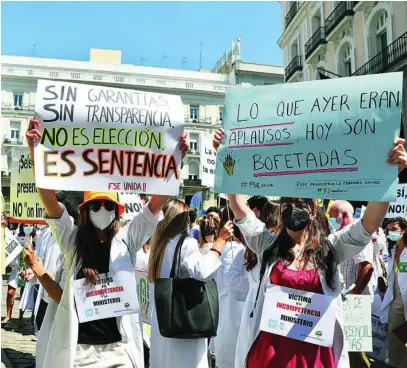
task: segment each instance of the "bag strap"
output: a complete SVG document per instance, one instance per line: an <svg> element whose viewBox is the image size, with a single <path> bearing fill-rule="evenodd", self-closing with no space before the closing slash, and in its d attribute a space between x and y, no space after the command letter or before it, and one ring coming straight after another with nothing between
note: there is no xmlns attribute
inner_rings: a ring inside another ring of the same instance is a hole
<svg viewBox="0 0 407 368"><path fill-rule="evenodd" d="M175 249L174 254L173 262L169 278L174 278L175 274L175 270L177 270L177 277L178 275L180 266L181 254L181 248L184 241L188 235L187 233L182 233L178 242Z"/></svg>

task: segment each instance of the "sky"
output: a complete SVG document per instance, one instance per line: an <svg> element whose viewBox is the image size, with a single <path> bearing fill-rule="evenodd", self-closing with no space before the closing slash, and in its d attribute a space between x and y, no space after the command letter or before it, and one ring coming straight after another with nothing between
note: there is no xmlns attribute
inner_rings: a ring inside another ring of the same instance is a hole
<svg viewBox="0 0 407 368"><path fill-rule="evenodd" d="M122 50L122 63L180 69L198 70L200 66L200 46L202 51L202 69L212 69L226 49L231 50L231 41L241 37L241 56L243 61L265 64L283 65L283 53L276 43L282 33L281 6L278 2L113 2L61 2L57 1L45 2L11 2L1 1L1 55L24 56L89 61L90 48L96 48ZM187 64L181 64L184 57Z"/></svg>

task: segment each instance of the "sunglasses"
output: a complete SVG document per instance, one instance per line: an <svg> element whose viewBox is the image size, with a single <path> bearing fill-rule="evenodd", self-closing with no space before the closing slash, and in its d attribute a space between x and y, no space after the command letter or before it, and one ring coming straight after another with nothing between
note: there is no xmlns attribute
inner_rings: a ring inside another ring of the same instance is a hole
<svg viewBox="0 0 407 368"><path fill-rule="evenodd" d="M103 202L99 201L93 201L95 202L90 202L88 206L90 210L94 212L98 212L103 205L107 211L111 211L115 210L116 206L117 205L113 202L107 201Z"/></svg>

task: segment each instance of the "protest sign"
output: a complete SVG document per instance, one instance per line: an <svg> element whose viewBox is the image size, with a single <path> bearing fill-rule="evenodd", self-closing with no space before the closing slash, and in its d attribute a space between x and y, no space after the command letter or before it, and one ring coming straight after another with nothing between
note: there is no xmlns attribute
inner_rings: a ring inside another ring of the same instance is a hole
<svg viewBox="0 0 407 368"><path fill-rule="evenodd" d="M267 332L322 346L332 347L334 330L332 326L335 322L335 316L336 302L334 298L329 296L272 285L267 288L260 325L260 329Z"/></svg>
<svg viewBox="0 0 407 368"><path fill-rule="evenodd" d="M203 186L212 187L214 186L215 179L216 157L216 152L212 146L212 142L205 137L200 135L200 142L199 146L200 150L200 163L201 183Z"/></svg>
<svg viewBox="0 0 407 368"><path fill-rule="evenodd" d="M140 197L137 193L119 193L119 202L125 205L125 211L122 217L125 220L132 220L135 216L139 214L143 206Z"/></svg>
<svg viewBox="0 0 407 368"><path fill-rule="evenodd" d="M364 201L392 201L396 199L397 166L387 163L388 154L393 147L394 140L399 134L402 98L402 73L391 73L382 75L334 79L327 81L315 81L259 87L230 89L226 94L223 125L225 132L224 139L218 151L215 181L215 191L229 193L275 195L293 197L341 199Z"/></svg>
<svg viewBox="0 0 407 368"><path fill-rule="evenodd" d="M395 202L391 202L388 211L385 218L406 217L407 211L406 205L407 203L407 184L398 184L397 187L397 199Z"/></svg>
<svg viewBox="0 0 407 368"><path fill-rule="evenodd" d="M9 229L6 228L5 235L5 266L9 265L21 252L23 250L23 246L18 240L12 233Z"/></svg>
<svg viewBox="0 0 407 368"><path fill-rule="evenodd" d="M37 192L32 164L31 163L28 148L13 148L12 153L11 178L10 193L10 212L11 210L10 222L45 224L43 218L45 214L44 208Z"/></svg>
<svg viewBox="0 0 407 368"><path fill-rule="evenodd" d="M36 117L42 121L42 139L35 149L35 165L37 185L45 189L108 191L179 195L179 186L181 153L178 147L178 142L184 127L183 105L179 96L113 88L106 86L85 85L56 81L38 80L35 110Z"/></svg>
<svg viewBox="0 0 407 368"><path fill-rule="evenodd" d="M368 295L352 295L348 294L345 301L343 302L344 322L344 334L346 343L349 351L369 352L373 351L372 344L371 308L372 298Z"/></svg>
<svg viewBox="0 0 407 368"><path fill-rule="evenodd" d="M74 294L79 321L82 323L94 320L120 316L139 312L139 308L138 299L134 292L135 281L133 272L123 271L117 271L99 275L99 279L93 284L89 284L85 278L78 279L74 281Z"/></svg>
<svg viewBox="0 0 407 368"><path fill-rule="evenodd" d="M381 323L380 318L377 316L372 314L371 318L372 320L372 342L373 346L372 351L367 353L368 356L381 361L385 361L387 349L388 344L387 340L388 332L388 323Z"/></svg>
<svg viewBox="0 0 407 368"><path fill-rule="evenodd" d="M140 271L136 270L135 272L135 276L137 284L137 292L139 300L140 310L141 312L142 322L146 323L151 325L151 319L152 307L150 297L150 286L148 280L148 273L144 271Z"/></svg>

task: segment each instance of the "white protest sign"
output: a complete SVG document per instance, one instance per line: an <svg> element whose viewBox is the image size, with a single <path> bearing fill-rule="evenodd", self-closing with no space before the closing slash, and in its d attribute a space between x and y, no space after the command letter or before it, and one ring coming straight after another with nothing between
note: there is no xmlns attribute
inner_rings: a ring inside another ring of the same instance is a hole
<svg viewBox="0 0 407 368"><path fill-rule="evenodd" d="M132 220L135 216L139 214L142 208L142 203L139 195L135 193L119 193L119 202L123 204L125 207L125 212L122 216L123 219L127 221L128 220Z"/></svg>
<svg viewBox="0 0 407 368"><path fill-rule="evenodd" d="M150 288L148 280L148 273L144 271L137 271L136 269L135 274L137 285L137 293L139 298L139 302L142 320L142 322L146 323L151 325L151 321L152 307L150 297Z"/></svg>
<svg viewBox="0 0 407 368"><path fill-rule="evenodd" d="M184 109L180 96L168 95L102 86L85 85L56 81L39 80L37 88L35 114L43 122L41 142L35 147L35 165L37 185L42 188L62 190L136 192L171 195L179 195L181 153L178 147L178 143L184 128Z"/></svg>
<svg viewBox="0 0 407 368"><path fill-rule="evenodd" d="M79 279L74 281L74 293L78 316L80 323L101 319L120 316L139 312L139 306L137 296L134 292L136 284L133 273L128 271L119 271L106 274L101 274L98 280L92 285L86 284L86 279Z"/></svg>
<svg viewBox="0 0 407 368"><path fill-rule="evenodd" d="M11 264L12 261L20 254L23 249L23 245L21 245L17 238L14 236L10 230L6 228L5 237L5 251L6 259L5 264L7 265Z"/></svg>
<svg viewBox="0 0 407 368"><path fill-rule="evenodd" d="M385 217L388 218L402 217L406 217L407 211L406 205L407 201L407 184L398 184L397 187L397 201L395 202L391 202L387 213Z"/></svg>
<svg viewBox="0 0 407 368"><path fill-rule="evenodd" d="M206 137L200 135L200 141L199 145L200 151L200 164L201 182L203 186L212 187L214 186L215 179L216 157L216 151L213 149L212 144Z"/></svg>
<svg viewBox="0 0 407 368"><path fill-rule="evenodd" d="M372 298L368 295L352 295L348 294L345 301L343 302L344 332L345 340L349 351L372 352L372 337L371 314L371 308Z"/></svg>
<svg viewBox="0 0 407 368"><path fill-rule="evenodd" d="M335 323L335 318L336 302L334 298L329 296L272 285L267 288L266 295L261 318L260 329L267 332L310 343L328 347L332 347L334 330L332 327Z"/></svg>
<svg viewBox="0 0 407 368"><path fill-rule="evenodd" d="M45 224L43 218L45 214L45 211L37 192L34 174L30 159L28 148L13 148L12 153L11 179L10 192L11 199L10 204L11 214L10 218L11 222L38 223Z"/></svg>

